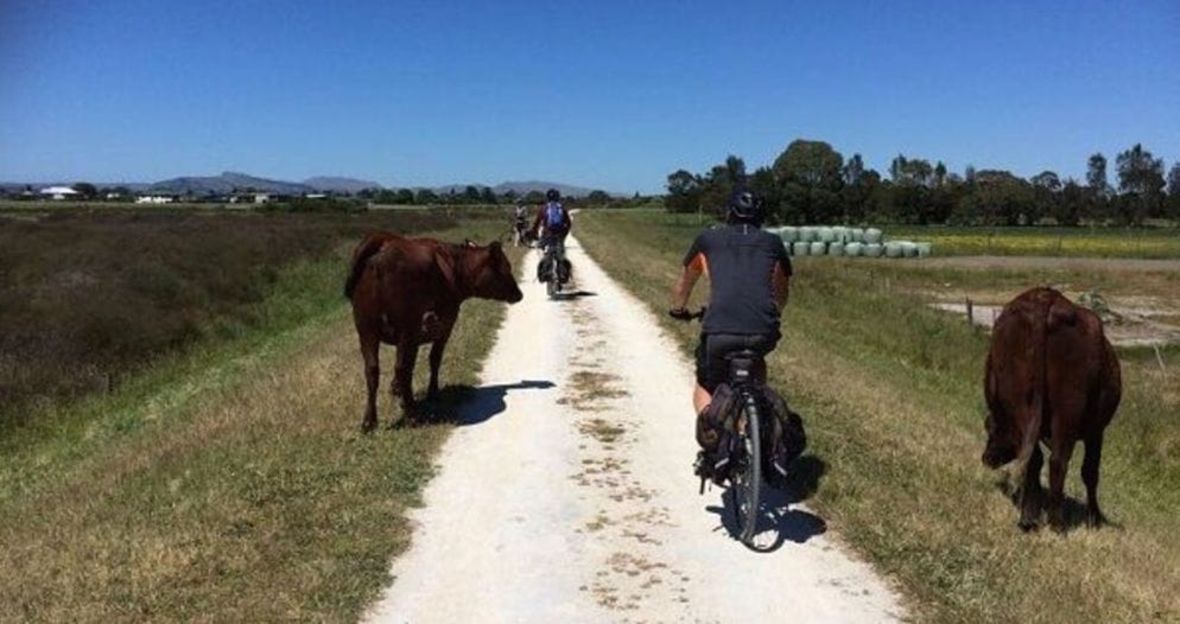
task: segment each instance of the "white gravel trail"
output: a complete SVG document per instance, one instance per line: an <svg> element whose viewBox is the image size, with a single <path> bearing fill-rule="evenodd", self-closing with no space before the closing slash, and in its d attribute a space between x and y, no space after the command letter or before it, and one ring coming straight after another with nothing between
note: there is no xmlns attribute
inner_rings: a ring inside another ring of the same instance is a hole
<svg viewBox="0 0 1180 624"><path fill-rule="evenodd" d="M529 622L888 622L904 617L897 597L871 569L833 544L819 518L781 496L774 500L758 542L770 552L752 552L732 537L718 488L700 496L690 466L695 453L690 395L692 375L690 363L662 333L648 309L600 270L572 238L567 250L575 268L575 286L582 294L562 301L547 300L543 286L532 280L537 254L526 257L524 300L510 309L481 376L484 386L463 414L468 424L455 430L439 456L440 472L424 491L425 506L412 514L415 530L412 547L392 564L393 584L367 614L366 621L398 623Z"/></svg>

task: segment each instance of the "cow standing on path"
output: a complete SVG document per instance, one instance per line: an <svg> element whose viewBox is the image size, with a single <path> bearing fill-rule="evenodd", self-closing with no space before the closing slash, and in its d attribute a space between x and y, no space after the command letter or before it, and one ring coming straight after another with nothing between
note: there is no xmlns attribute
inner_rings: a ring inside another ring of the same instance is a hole
<svg viewBox="0 0 1180 624"><path fill-rule="evenodd" d="M1059 292L1048 288L1035 288L1025 292L1006 305L995 325L986 365L984 390L989 412L985 423L989 439L981 460L992 469L1018 459L1016 474L1019 481L1020 528L1030 530L1037 526L1041 509L1040 473L1044 460L1039 442L1046 442L1049 449L1049 522L1055 530L1064 531L1063 490L1067 467L1076 441L1084 442L1085 454L1081 472L1087 492L1087 523L1095 528L1105 520L1098 506L1097 493L1104 430L1112 419L1121 399L1121 375L1118 359L1103 331L1101 320L1090 310L1073 304Z"/></svg>
<svg viewBox="0 0 1180 624"><path fill-rule="evenodd" d="M512 268L498 241L486 246L448 244L431 239L413 239L382 232L368 235L355 249L344 293L352 302L354 319L360 343L367 386L367 404L362 425L362 431L371 432L377 425L376 394L379 383L379 346L383 342L397 347L397 362L391 390L394 396L400 396L404 414L409 418L416 416L412 387L413 370L420 344L431 343L428 398L436 398L439 391L438 376L443 354L463 301L473 297L515 303L524 298L515 280Z"/></svg>

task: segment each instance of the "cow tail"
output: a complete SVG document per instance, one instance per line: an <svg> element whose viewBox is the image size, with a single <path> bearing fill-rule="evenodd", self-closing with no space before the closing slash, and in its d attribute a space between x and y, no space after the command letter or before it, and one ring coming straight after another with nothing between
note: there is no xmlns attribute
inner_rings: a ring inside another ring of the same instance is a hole
<svg viewBox="0 0 1180 624"><path fill-rule="evenodd" d="M381 250L385 241L380 236L370 234L360 243L354 251L350 272L344 287L344 294L346 298L351 299L367 265L368 259Z"/></svg>
<svg viewBox="0 0 1180 624"><path fill-rule="evenodd" d="M1033 368L1036 377L1032 385L1031 414L1022 441L1019 457L1020 474L1024 474L1040 439L1041 430L1046 418L1046 401L1048 378L1048 356L1049 334L1053 328L1064 322L1071 322L1072 309L1067 312L1058 306L1059 301L1051 297L1044 305L1043 310L1035 316L1034 334L1037 340Z"/></svg>

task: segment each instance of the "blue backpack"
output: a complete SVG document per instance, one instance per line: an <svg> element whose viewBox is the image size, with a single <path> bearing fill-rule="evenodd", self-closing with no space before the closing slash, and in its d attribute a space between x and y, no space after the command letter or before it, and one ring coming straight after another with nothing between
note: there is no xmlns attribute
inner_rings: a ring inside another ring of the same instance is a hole
<svg viewBox="0 0 1180 624"><path fill-rule="evenodd" d="M565 227L566 221L566 214L562 205L557 202L549 202L546 207L545 212L545 219L547 228L552 229L561 229Z"/></svg>

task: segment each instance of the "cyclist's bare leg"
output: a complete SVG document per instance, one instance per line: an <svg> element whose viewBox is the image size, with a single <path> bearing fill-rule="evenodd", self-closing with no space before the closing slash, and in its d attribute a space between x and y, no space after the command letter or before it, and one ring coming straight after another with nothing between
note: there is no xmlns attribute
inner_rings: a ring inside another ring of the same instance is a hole
<svg viewBox="0 0 1180 624"><path fill-rule="evenodd" d="M699 385L696 385L693 393L693 402L695 413L700 414L711 403L711 394L704 388Z"/></svg>

